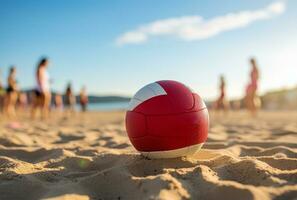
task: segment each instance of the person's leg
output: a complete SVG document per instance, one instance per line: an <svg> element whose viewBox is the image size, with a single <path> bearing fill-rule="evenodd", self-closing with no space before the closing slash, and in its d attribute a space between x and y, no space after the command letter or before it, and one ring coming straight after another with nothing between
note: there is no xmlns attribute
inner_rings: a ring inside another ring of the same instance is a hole
<svg viewBox="0 0 297 200"><path fill-rule="evenodd" d="M72 114L76 113L75 112L75 104L73 103L72 102L71 109Z"/></svg>
<svg viewBox="0 0 297 200"><path fill-rule="evenodd" d="M17 95L17 94L18 93L14 92L11 91L7 93L5 100L5 114L6 114L8 118L14 117L15 115L15 106Z"/></svg>
<svg viewBox="0 0 297 200"><path fill-rule="evenodd" d="M245 98L245 105L247 110L250 111L251 111L251 98L249 93L248 92Z"/></svg>
<svg viewBox="0 0 297 200"><path fill-rule="evenodd" d="M41 119L45 119L46 117L46 111L45 106L46 108L47 98L46 100L47 97L45 93L41 95L40 107L41 111Z"/></svg>
<svg viewBox="0 0 297 200"><path fill-rule="evenodd" d="M219 110L224 110L224 100L225 99L221 98L219 100Z"/></svg>
<svg viewBox="0 0 297 200"><path fill-rule="evenodd" d="M0 95L0 113L3 113L4 101L4 96L2 95Z"/></svg>
<svg viewBox="0 0 297 200"><path fill-rule="evenodd" d="M9 109L12 117L15 117L16 116L16 112L15 109L18 96L18 93L14 91L9 95L11 95Z"/></svg>
<svg viewBox="0 0 297 200"><path fill-rule="evenodd" d="M69 108L69 111L70 117L74 117L76 115L75 110L75 106L72 101Z"/></svg>
<svg viewBox="0 0 297 200"><path fill-rule="evenodd" d="M44 119L47 119L48 117L49 112L49 108L51 100L51 93L44 93L43 103L42 114Z"/></svg>
<svg viewBox="0 0 297 200"><path fill-rule="evenodd" d="M259 101L258 103L258 98L256 94L256 91L253 91L252 96L251 105L252 103L251 107L251 111L253 116L256 116L257 115L258 107Z"/></svg>
<svg viewBox="0 0 297 200"><path fill-rule="evenodd" d="M225 114L226 109L225 106L225 101L224 97L221 96L221 98L220 96L217 102L217 109L219 113Z"/></svg>
<svg viewBox="0 0 297 200"><path fill-rule="evenodd" d="M38 97L35 93L32 98L32 103L31 114L31 118L34 119L35 119L36 112L38 108L38 107L40 104L40 97Z"/></svg>
<svg viewBox="0 0 297 200"><path fill-rule="evenodd" d="M84 112L86 111L86 104L82 103L81 104L81 111Z"/></svg>
<svg viewBox="0 0 297 200"><path fill-rule="evenodd" d="M4 110L3 108L4 115L8 117L9 118L10 117L9 114L9 110L10 98L10 94L11 93L7 92L4 98Z"/></svg>
<svg viewBox="0 0 297 200"><path fill-rule="evenodd" d="M224 98L223 101L223 109L226 114L227 114L229 110L229 106L230 106L228 101Z"/></svg>

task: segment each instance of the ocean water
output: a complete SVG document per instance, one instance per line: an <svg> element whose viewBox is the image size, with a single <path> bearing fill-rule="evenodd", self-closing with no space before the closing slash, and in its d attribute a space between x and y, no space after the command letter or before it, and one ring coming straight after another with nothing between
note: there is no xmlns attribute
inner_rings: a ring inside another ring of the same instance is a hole
<svg viewBox="0 0 297 200"><path fill-rule="evenodd" d="M88 104L87 110L88 109L90 111L105 111L122 110L126 110L128 106L129 102L128 101L126 102L108 102L96 103L92 103ZM81 107L77 106L77 110L81 109L79 108Z"/></svg>

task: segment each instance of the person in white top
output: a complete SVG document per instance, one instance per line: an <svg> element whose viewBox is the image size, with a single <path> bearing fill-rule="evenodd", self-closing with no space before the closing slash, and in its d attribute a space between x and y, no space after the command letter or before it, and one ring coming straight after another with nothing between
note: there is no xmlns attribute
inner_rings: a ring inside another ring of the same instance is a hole
<svg viewBox="0 0 297 200"><path fill-rule="evenodd" d="M47 118L49 112L51 100L50 80L50 78L47 70L49 62L47 58L42 58L39 63L36 70L36 76L37 86L34 92L34 94L32 110L31 115L33 119L35 117L36 109L40 108L42 116L42 118Z"/></svg>

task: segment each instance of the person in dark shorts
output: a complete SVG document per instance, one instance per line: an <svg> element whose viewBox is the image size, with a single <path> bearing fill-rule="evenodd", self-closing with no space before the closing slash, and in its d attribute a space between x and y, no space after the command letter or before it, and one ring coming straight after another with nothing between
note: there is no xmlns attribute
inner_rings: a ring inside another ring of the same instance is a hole
<svg viewBox="0 0 297 200"><path fill-rule="evenodd" d="M33 99L31 115L32 118L35 118L35 114L38 108L41 110L41 114L42 118L47 118L49 112L51 100L50 79L49 74L47 70L49 62L47 58L42 58L37 66L36 73L36 79L37 85L35 90L34 91L33 95Z"/></svg>
<svg viewBox="0 0 297 200"><path fill-rule="evenodd" d="M54 98L54 103L56 111L60 111L59 112L63 110L63 100L62 95L57 93Z"/></svg>
<svg viewBox="0 0 297 200"><path fill-rule="evenodd" d="M4 107L4 111L6 115L10 118L11 117L15 117L16 115L15 108L17 100L18 94L18 87L16 79L16 69L13 65L9 70L9 74L7 80L7 85L5 98Z"/></svg>

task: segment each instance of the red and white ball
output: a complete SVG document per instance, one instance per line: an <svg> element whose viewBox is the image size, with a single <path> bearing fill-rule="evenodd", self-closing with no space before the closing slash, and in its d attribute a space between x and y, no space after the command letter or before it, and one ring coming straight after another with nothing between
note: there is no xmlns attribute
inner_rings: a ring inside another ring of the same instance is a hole
<svg viewBox="0 0 297 200"><path fill-rule="evenodd" d="M134 147L144 155L153 158L171 158L185 156L192 154L200 150L207 138L209 122L208 111L203 101L198 94L193 92L185 85L176 81L166 80L164 81L159 81L146 85L137 92L131 100L126 115L126 127L129 138Z"/></svg>

